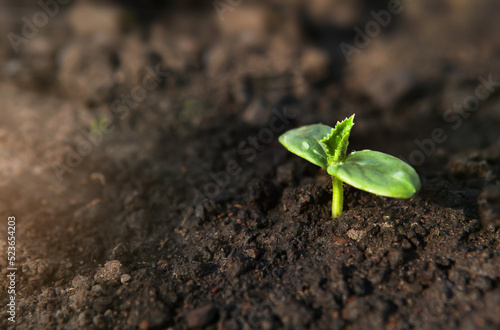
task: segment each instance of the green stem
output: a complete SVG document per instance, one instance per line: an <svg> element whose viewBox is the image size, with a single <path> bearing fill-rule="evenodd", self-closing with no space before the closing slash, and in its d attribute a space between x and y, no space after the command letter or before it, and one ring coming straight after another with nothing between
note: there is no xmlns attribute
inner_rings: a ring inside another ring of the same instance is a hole
<svg viewBox="0 0 500 330"><path fill-rule="evenodd" d="M338 217L342 214L343 210L343 182L339 179L334 176L332 176L332 216L334 219Z"/></svg>

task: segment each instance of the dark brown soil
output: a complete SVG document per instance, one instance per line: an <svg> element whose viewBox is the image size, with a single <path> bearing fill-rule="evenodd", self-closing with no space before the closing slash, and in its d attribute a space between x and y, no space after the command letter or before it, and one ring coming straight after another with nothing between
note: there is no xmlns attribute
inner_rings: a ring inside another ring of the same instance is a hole
<svg viewBox="0 0 500 330"><path fill-rule="evenodd" d="M500 45L497 1L402 1L401 13L391 15L391 22L346 60L340 45L355 46L356 31L376 22L371 11L389 10L385 1L219 1L232 9L218 14L212 3L172 1L74 1L58 5L58 11L25 42L12 45L12 35L25 36L27 23L45 10L36 2L11 0L0 3L0 136L1 328L118 329L341 329L499 329L500 323ZM286 151L276 140L281 133L296 126L320 122L332 125L356 112L349 150L373 149L398 156L414 165L422 180L422 190L410 200L382 198L345 186L345 213L335 221L330 218L331 191L329 174ZM7 217L16 217L16 323L8 321Z"/></svg>

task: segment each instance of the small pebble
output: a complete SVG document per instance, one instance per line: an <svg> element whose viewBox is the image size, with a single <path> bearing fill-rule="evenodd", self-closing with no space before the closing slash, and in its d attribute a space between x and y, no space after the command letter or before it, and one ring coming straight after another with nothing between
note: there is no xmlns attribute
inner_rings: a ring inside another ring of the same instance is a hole
<svg viewBox="0 0 500 330"><path fill-rule="evenodd" d="M217 317L217 310L213 304L210 304L205 306L197 308L191 311L186 314L186 320L188 327L192 329L201 328L206 326L215 321Z"/></svg>
<svg viewBox="0 0 500 330"><path fill-rule="evenodd" d="M124 284L128 283L131 280L131 276L128 274L123 274L120 279L121 283Z"/></svg>

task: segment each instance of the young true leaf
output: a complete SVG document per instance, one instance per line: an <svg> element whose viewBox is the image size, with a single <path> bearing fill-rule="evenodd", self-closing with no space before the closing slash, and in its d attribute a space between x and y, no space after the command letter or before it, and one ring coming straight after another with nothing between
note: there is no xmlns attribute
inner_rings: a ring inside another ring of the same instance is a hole
<svg viewBox="0 0 500 330"><path fill-rule="evenodd" d="M352 153L346 157L346 151L348 144L348 140L353 123L354 115L335 125L335 129L325 125L319 124L306 126L289 131L280 136L279 141L290 151L325 169L332 177L333 192L332 205L332 217L337 218L343 212L343 191L342 184L345 182L359 189L381 196L400 198L410 198L419 190L421 185L419 177L413 168L409 165L395 157L379 152L368 150Z"/></svg>
<svg viewBox="0 0 500 330"><path fill-rule="evenodd" d="M348 144L349 135L352 128L354 124L353 121L355 115L353 115L342 122L338 122L331 134L326 138L321 141L324 146L328 156L329 163L341 161L345 157Z"/></svg>

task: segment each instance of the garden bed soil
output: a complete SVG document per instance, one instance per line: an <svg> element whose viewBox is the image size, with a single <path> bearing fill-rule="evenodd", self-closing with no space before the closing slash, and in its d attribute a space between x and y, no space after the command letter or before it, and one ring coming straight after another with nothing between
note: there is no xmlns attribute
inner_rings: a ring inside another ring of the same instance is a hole
<svg viewBox="0 0 500 330"><path fill-rule="evenodd" d="M16 54L9 43L0 44L0 174L1 249L0 328L180 329L185 328L242 329L369 329L499 328L500 324L500 111L498 57L497 19L488 8L498 8L494 1L481 1L473 6L450 0L434 6L431 2L405 3L405 9L347 64L338 46L342 41L353 45L354 27L363 27L372 20L369 7L352 7L340 18L318 9L321 2L263 5L240 4L221 19L213 7L172 2L158 10L139 11L125 2L102 7L99 2L77 1L65 7ZM344 213L337 219L331 220L331 180L326 172L289 152L276 141L280 133L297 126L319 122L332 125L356 112L349 150L371 149L389 153L413 163L422 181L422 190L409 200L382 198L345 185ZM8 322L7 216L16 218L16 323ZM20 18L3 20L2 33L20 32ZM15 17L18 6L12 1L0 4L2 16ZM41 9L36 6L25 6L27 18ZM489 96L479 101L476 90ZM383 2L373 8L384 10Z"/></svg>

